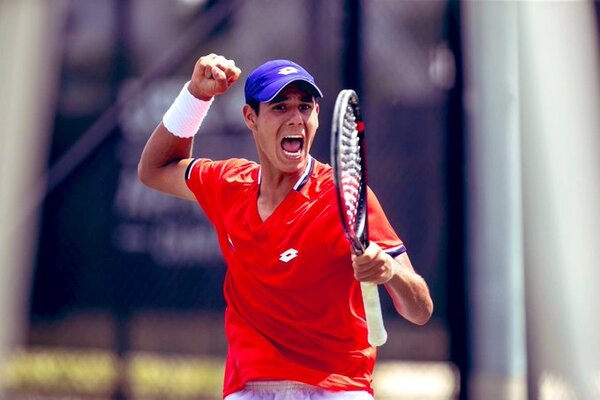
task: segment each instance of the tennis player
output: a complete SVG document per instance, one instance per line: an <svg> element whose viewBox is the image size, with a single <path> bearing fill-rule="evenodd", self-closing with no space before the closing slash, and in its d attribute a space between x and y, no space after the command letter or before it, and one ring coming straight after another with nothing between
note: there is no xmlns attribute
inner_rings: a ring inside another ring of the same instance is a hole
<svg viewBox="0 0 600 400"><path fill-rule="evenodd" d="M168 194L198 202L216 229L221 250L228 267L223 288L226 302L225 327L228 344L223 395L228 400L304 399L325 400L373 399L372 379L377 349L369 345L359 281L384 284L398 313L415 324L426 324L432 313L433 305L426 282L414 270L403 244L388 221L374 194L368 193L370 245L361 256L352 255L340 222L331 167L311 157L310 150L319 125L319 98L323 96L313 77L301 66L286 60L272 60L260 66L247 77L242 116L256 143L259 163L243 159L212 160L192 157L193 138L215 97L224 93L239 79L241 72L233 61L212 53L197 60L191 77L148 140L138 166L139 178L145 185Z"/></svg>

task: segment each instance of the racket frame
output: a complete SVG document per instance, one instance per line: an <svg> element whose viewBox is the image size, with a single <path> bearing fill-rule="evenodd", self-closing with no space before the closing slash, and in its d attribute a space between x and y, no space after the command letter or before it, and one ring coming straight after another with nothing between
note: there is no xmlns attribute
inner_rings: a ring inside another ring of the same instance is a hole
<svg viewBox="0 0 600 400"><path fill-rule="evenodd" d="M336 188L336 196L344 233L352 248L355 255L362 255L369 244L368 237L368 215L367 199L368 195L366 157L366 147L364 125L356 92L350 89L345 89L340 91L335 103L332 122L330 156ZM343 134L342 130L347 111L349 107L352 111L356 125L361 171L362 176L359 187L359 193L355 225L356 230L352 229L345 215L346 207L344 203L342 189L342 166L339 158L341 154L341 142ZM384 326L377 283L361 282L361 288L368 329L368 342L374 346L382 346L387 340L387 333Z"/></svg>

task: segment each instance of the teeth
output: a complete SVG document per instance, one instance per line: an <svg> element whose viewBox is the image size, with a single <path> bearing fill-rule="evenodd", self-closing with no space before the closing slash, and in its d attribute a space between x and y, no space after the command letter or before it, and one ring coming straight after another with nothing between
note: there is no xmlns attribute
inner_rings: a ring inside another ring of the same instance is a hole
<svg viewBox="0 0 600 400"><path fill-rule="evenodd" d="M302 152L303 145L304 141L304 137L301 135L290 135L283 137L282 141L283 140L297 140L301 142L300 148L295 152L291 152L286 150L282 148L282 150L287 156L294 157L298 157Z"/></svg>

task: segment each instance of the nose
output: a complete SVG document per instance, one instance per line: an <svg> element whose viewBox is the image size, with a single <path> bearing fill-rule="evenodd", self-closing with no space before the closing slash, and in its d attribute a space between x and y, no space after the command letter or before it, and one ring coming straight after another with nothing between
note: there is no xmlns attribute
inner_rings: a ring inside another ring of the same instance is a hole
<svg viewBox="0 0 600 400"><path fill-rule="evenodd" d="M304 121L303 116L301 112L298 108L292 108L290 111L288 122L290 125L294 125L303 124Z"/></svg>

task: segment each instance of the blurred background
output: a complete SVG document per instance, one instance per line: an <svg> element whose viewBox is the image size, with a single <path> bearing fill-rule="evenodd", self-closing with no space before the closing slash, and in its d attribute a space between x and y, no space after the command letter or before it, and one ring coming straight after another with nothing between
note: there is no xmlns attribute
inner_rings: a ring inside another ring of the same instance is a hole
<svg viewBox="0 0 600 400"><path fill-rule="evenodd" d="M428 281L436 308L432 321L420 328L397 317L387 296L382 296L385 321L390 338L379 350L374 386L378 399L600 399L600 381L600 155L599 2L583 1L303 0L0 0L0 272L0 399L220 399L225 351L222 285L225 269L212 228L197 205L153 192L136 181L136 166L144 143L189 76L198 57L213 52L234 59L245 75L268 58L289 58L311 70L325 95L321 102L321 127L311 153L321 161L329 162L329 129L333 104L338 91L350 87L359 92L367 125L370 183L407 248L416 269ZM242 119L243 87L241 83L215 102L196 141L196 156L256 158L255 147Z"/></svg>

